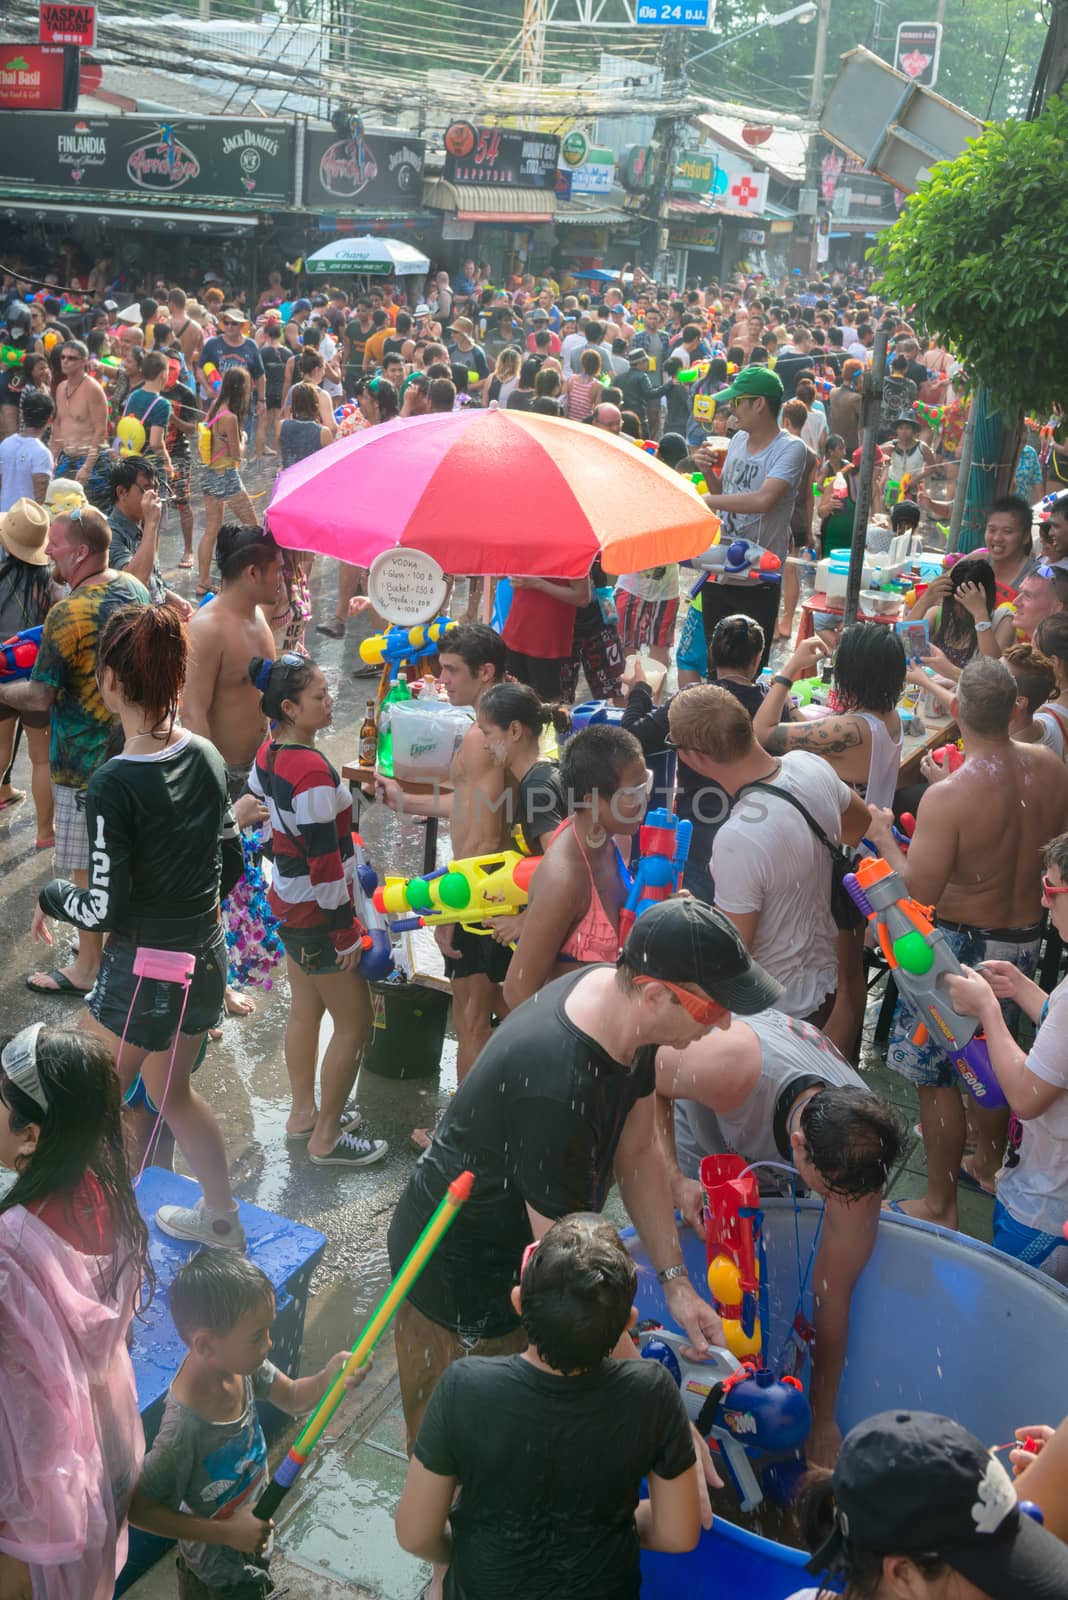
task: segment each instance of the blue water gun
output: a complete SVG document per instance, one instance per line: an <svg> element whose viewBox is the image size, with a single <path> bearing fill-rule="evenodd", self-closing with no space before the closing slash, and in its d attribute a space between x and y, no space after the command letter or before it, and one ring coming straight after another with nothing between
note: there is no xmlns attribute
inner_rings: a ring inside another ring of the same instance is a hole
<svg viewBox="0 0 1068 1600"><path fill-rule="evenodd" d="M620 915L620 942L624 943L636 919L645 910L677 893L681 887L692 831L692 823L687 819L680 820L663 807L649 810L639 832L640 856L626 903Z"/></svg>
<svg viewBox="0 0 1068 1600"><path fill-rule="evenodd" d="M359 647L360 659L369 666L388 665L394 677L401 663L437 653L446 631L457 626L456 622L444 615L431 623L409 628L394 625L388 631L372 635L362 641Z"/></svg>

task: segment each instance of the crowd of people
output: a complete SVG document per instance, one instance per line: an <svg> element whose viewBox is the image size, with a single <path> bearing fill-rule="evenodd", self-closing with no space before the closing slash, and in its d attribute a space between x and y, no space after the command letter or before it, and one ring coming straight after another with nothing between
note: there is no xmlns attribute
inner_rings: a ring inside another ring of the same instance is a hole
<svg viewBox="0 0 1068 1600"><path fill-rule="evenodd" d="M0 1600L109 1595L130 1523L180 1541L179 1591L187 1600L270 1595L269 1525L252 1514L267 1468L257 1398L297 1415L314 1407L343 1359L296 1380L268 1361L275 1298L246 1246L221 1123L194 1080L224 1013L252 1015L226 937L255 838L264 851L287 979L288 1140L311 1164L364 1172L388 1154L351 1102L371 1024L349 787L316 742L332 724L337 678L306 650L313 560L270 534L270 477L352 432L467 404L517 409L645 442L670 470L700 478L722 542L748 540L784 563L780 602L763 624L742 605L720 617L679 566L566 580L515 575L501 627L478 620L479 586L440 645L435 671L447 700L472 712L444 787L418 793L383 775L376 792L391 810L446 821L454 859L515 850L539 858L526 906L477 932L452 923L434 930L452 992L458 1087L436 1127L412 1131L418 1156L388 1226L389 1264L397 1271L454 1179L474 1164L475 1191L398 1313L394 1336L411 1465L396 1521L400 1544L435 1564L434 1594L637 1594L639 1549L687 1551L709 1523L714 1465L664 1370L633 1358L634 1264L600 1214L614 1182L660 1281L667 1311L700 1355L725 1340L719 1312L687 1272L677 1218L702 1231L701 1157L718 1150L785 1167L761 1187L824 1200L807 1349L812 1426L801 1519L825 1572L859 1598L1068 1594L1068 1550L1019 1512L1010 1479L961 1428L918 1412L872 1418L843 1442L835 1419L854 1289L870 1258L883 1207L956 1229L961 1184L992 1195L994 1247L1068 1285L1068 1063L1059 1055L1068 988L1038 984L1040 952L1068 934L1068 497L1044 511L1015 491L992 502L983 547L917 587L906 618L928 641L917 657L892 627L819 615L813 637L795 640L796 553L852 543L861 384L880 319L892 334L869 547L935 523L956 467L945 438L912 405L965 405L966 383L950 353L876 296L832 280L738 281L675 293L630 270L595 299L563 277L491 288L472 261L405 298L399 286L288 296L277 273L257 300L212 283L195 300L178 286L120 308L102 283L78 308L11 278L0 297L5 342L18 353L0 385L0 618L6 638L39 630L25 675L0 675L1 810L23 803L12 769L24 733L39 851L53 854L31 932L49 950L57 920L78 931L73 958L28 976L34 1019L0 1050L0 1160L17 1175L0 1204L0 1343L70 1403L29 1419L24 1396L0 1396ZM917 1199L885 1200L909 1135L859 1065L870 949L835 894L845 856L863 848L890 862L964 964L949 993L984 1028L1006 1111L966 1103L951 1061L897 1004L886 1064L916 1087L928 1185ZM167 1291L187 1354L146 1457L125 1335L154 1284L130 1176L177 1145L201 1192L194 1206L160 1206L157 1228L196 1246ZM693 825L684 888L626 927L629 851L672 756L674 810ZM956 722L963 760L924 758L922 785L901 788L906 689L924 689ZM1064 1520L1064 1438L1022 1427L1017 1460L1053 1526ZM337 640L367 609L364 570L335 561L318 633ZM793 689L826 667L830 714L803 717ZM614 715L574 733L568 712L582 685ZM36 1019L69 996L83 1002L76 1033ZM594 1430L607 1446L595 1486L578 1441ZM143 958L186 962L178 982ZM968 1526L969 1495L990 1512Z"/></svg>

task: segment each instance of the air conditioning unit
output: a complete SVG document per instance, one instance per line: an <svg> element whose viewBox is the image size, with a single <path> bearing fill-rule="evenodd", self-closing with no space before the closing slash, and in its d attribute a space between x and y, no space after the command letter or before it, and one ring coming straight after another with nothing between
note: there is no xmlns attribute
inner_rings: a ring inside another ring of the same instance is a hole
<svg viewBox="0 0 1068 1600"><path fill-rule="evenodd" d="M812 217L816 215L818 208L818 191L814 188L803 188L799 189L797 211L798 215Z"/></svg>

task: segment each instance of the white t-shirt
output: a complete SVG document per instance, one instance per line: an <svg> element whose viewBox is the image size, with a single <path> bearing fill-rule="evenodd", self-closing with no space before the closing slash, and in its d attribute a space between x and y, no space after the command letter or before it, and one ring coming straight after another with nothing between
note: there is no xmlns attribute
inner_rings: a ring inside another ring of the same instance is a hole
<svg viewBox="0 0 1068 1600"><path fill-rule="evenodd" d="M1047 707L1041 707L1034 714L1034 720L1041 730L1040 743L1050 749L1061 760L1068 759L1068 750L1065 740L1064 708L1058 713Z"/></svg>
<svg viewBox="0 0 1068 1600"><path fill-rule="evenodd" d="M837 984L837 929L830 910L831 862L829 853L794 806L762 790L744 792L715 837L710 867L715 886L715 906L728 913L759 912L759 921L751 953L785 988L777 1008L800 1019L813 1013ZM841 841L841 817L850 804L851 792L824 759L809 752L793 751L785 755L772 785L795 795L834 844Z"/></svg>
<svg viewBox="0 0 1068 1600"><path fill-rule="evenodd" d="M1063 1093L1041 1115L1021 1123L1023 1131L1017 1166L1003 1170L997 1182L997 1196L1013 1218L1025 1226L1061 1237L1064 1225L1068 1220L1068 1093ZM1038 1030L1026 1062L1027 1069L1044 1082L1068 1091L1068 980L1063 981L1051 994L1046 1017Z"/></svg>
<svg viewBox="0 0 1068 1600"><path fill-rule="evenodd" d="M338 346L336 339L329 333L323 332L319 346L320 352L327 362L332 362L337 354ZM343 390L341 385L325 377L321 386L328 394L335 398L343 395Z"/></svg>
<svg viewBox="0 0 1068 1600"><path fill-rule="evenodd" d="M562 369L566 375L577 369L573 368L570 359L573 352L587 348L587 341L584 333L575 332L566 336L562 341L559 357Z"/></svg>
<svg viewBox="0 0 1068 1600"><path fill-rule="evenodd" d="M730 441L722 473L722 491L723 495L757 493L768 478L784 480L791 486L767 513L737 513L726 509L718 511L721 521L721 542L725 545L737 538L747 539L785 558L788 552L790 536L789 529L797 491L807 464L807 447L803 439L781 430L761 452L750 454L748 433L740 429Z"/></svg>
<svg viewBox="0 0 1068 1600"><path fill-rule="evenodd" d="M661 602L679 599L679 568L677 562L666 565L659 577L653 575L656 569L643 572L621 575L616 579L615 590L633 595L644 602Z"/></svg>
<svg viewBox="0 0 1068 1600"><path fill-rule="evenodd" d="M53 458L47 446L38 438L13 434L0 443L0 513L7 512L18 498L35 498L33 480L35 474L51 478L53 471Z"/></svg>

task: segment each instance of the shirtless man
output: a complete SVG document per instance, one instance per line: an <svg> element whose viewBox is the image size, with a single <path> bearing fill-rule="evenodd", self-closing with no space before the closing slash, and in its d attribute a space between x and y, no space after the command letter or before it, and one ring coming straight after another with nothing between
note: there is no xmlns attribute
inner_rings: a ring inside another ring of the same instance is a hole
<svg viewBox="0 0 1068 1600"><path fill-rule="evenodd" d="M1016 683L1005 663L977 656L962 671L952 709L964 742L965 762L947 778L928 757L923 769L931 784L918 806L916 830L906 858L898 849L891 830L892 812L875 807L868 833L882 856L900 873L912 898L936 907L938 922L959 959L973 969L988 959L1008 960L1027 977L1035 972L1041 936L1041 879L1034 867L1044 845L1068 826L1068 769L1048 748L1013 743L1008 732L1016 701ZM928 1172L927 1194L912 1202L892 1202L892 1208L954 1229L958 1226L957 1189L965 1143L965 1111L956 1071L946 1055L930 1040L920 1047L909 1041L915 1025L912 1013L898 1005L886 1064L917 1085ZM1004 1151L1008 1114L970 1106L978 1152L964 1174L991 1194ZM1015 1006L1006 1009L1007 1024L1013 1032L1019 1016Z"/></svg>
<svg viewBox="0 0 1068 1600"><path fill-rule="evenodd" d="M451 792L416 795L406 794L394 779L378 778L378 792L392 810L411 815L443 818L449 822L453 860L496 853L507 846L511 811L508 774L487 751L485 738L474 721L464 737L450 769ZM472 933L457 925L448 924L435 929L435 938L445 958L446 973L452 983L454 1024L457 1036L457 1078L461 1083L491 1034L492 1017L504 1018L508 1011L501 991L512 952L491 937ZM504 677L506 648L501 637L485 624L467 623L449 631L439 652L440 674L452 704L476 709L483 694ZM411 1138L418 1149L425 1149L430 1137L426 1130L416 1129Z"/></svg>
<svg viewBox="0 0 1068 1600"><path fill-rule="evenodd" d="M245 792L250 768L268 727L260 707L260 694L249 678L249 664L253 657L275 658L274 640L266 614L273 608L282 582L282 554L270 534L255 526L224 524L219 533L216 552L221 581L218 595L196 612L188 626L188 661L182 711L183 726L211 740L226 763L230 799L235 802ZM255 1008L253 1001L227 986L226 1007L230 1015L249 1015ZM236 809L242 826L267 814L248 796Z"/></svg>
<svg viewBox="0 0 1068 1600"><path fill-rule="evenodd" d="M187 296L181 288L172 288L168 294L167 301L171 327L175 337L181 345L187 368L192 372L198 363L204 340L203 331L200 325L188 316L187 307Z"/></svg>
<svg viewBox="0 0 1068 1600"><path fill-rule="evenodd" d="M884 1186L902 1151L902 1130L890 1105L870 1092L860 1077L821 1030L772 1009L744 1018L732 1016L728 1030L715 1029L682 1050L662 1045L656 1062L656 1118L667 1157L674 1206L697 1232L703 1232L703 1198L699 1177L703 1155L731 1151L751 1162L771 1162L793 1168L801 1182L826 1203L812 1274L814 1293L811 1400L814 1420L805 1453L810 1462L832 1466L841 1441L835 1418L835 1404L847 1350L852 1292L874 1248ZM791 1194L791 1175L766 1166L757 1172L762 1194Z"/></svg>
<svg viewBox="0 0 1068 1600"><path fill-rule="evenodd" d="M88 484L107 445L108 402L102 385L87 374L88 347L79 340L69 340L60 347L59 356L63 377L56 390L56 410L52 430L51 446L55 461L55 477L75 477L83 486Z"/></svg>

